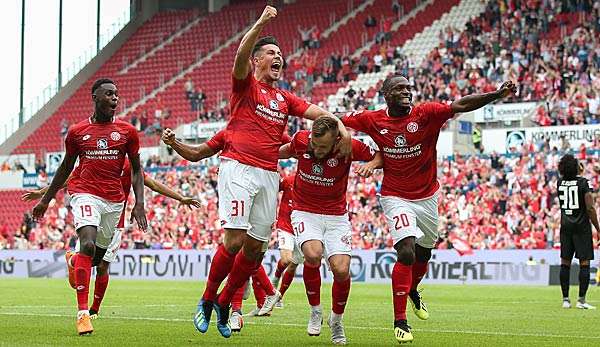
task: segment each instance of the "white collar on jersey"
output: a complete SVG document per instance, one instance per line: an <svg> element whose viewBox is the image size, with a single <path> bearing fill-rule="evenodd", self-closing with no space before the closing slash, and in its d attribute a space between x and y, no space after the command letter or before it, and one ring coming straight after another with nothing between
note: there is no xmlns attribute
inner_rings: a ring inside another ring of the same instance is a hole
<svg viewBox="0 0 600 347"><path fill-rule="evenodd" d="M388 117L392 118L396 118L398 117L393 117L389 115L389 108L387 107L383 108L385 109L385 112ZM407 115L411 115L410 114L412 111L412 106L411 106Z"/></svg>

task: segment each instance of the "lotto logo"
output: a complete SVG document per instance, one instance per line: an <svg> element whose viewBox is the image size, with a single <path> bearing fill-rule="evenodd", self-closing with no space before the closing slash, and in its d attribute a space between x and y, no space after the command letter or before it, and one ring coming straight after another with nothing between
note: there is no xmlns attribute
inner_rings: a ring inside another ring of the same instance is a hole
<svg viewBox="0 0 600 347"><path fill-rule="evenodd" d="M116 141L120 140L121 136L119 132L118 132L115 131L111 133L110 136L112 140Z"/></svg>
<svg viewBox="0 0 600 347"><path fill-rule="evenodd" d="M350 235L343 235L341 238L341 240L344 244L351 245L352 243L352 236Z"/></svg>
<svg viewBox="0 0 600 347"><path fill-rule="evenodd" d="M277 93L276 96L277 100L280 101L284 101L284 100L283 96L279 93Z"/></svg>

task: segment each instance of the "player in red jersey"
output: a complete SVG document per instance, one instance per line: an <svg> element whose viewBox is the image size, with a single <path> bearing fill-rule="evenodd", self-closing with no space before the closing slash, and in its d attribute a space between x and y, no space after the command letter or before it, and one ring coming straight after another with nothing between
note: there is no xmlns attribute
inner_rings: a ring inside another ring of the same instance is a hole
<svg viewBox="0 0 600 347"><path fill-rule="evenodd" d="M232 73L232 92L230 97L231 117L227 125L228 141L221 155L218 180L219 202L219 215L225 231L224 245L219 246L211 264L207 284L194 319L194 325L199 332L204 333L208 330L213 308L217 315L217 328L223 337L231 337L231 330L228 324L229 308L232 296L260 266L271 232L271 227L275 219L279 177L277 172L278 154L281 136L286 126L289 115L311 119L326 115L337 120L341 126L340 156L348 156L351 148L350 136L341 122L328 112L297 97L287 91L276 88L275 84L281 76L284 60L276 40L271 37L258 39L263 27L278 14L274 7L267 6L258 20L244 36L237 51ZM220 285L227 275L229 279L217 298L217 292Z"/></svg>
<svg viewBox="0 0 600 347"><path fill-rule="evenodd" d="M392 283L395 318L395 336L400 343L414 340L406 319L406 312L407 295L412 300L414 313L421 319L427 319L429 314L417 290L417 286L427 271L428 262L438 237L438 195L439 185L436 175L436 143L442 126L457 113L469 112L515 93L517 87L511 82L505 82L496 92L465 96L450 105L428 102L413 107L410 82L404 77L398 75L386 78L381 90L388 106L384 110L355 112L346 115L341 119L347 126L366 133L375 141L383 155L383 164L384 176L382 184L380 201L391 233L394 239L394 247L397 252L397 259L392 274Z"/></svg>
<svg viewBox="0 0 600 347"><path fill-rule="evenodd" d="M337 123L329 117L321 117L314 121L311 131L301 131L295 134L291 143L280 147L280 157L296 157L298 161L297 171L294 182L293 209L291 220L296 237L305 259L303 275L308 300L311 307L311 314L308 324L307 331L310 336L320 335L323 316L320 300L321 277L320 273L321 263L324 253L333 273L332 300L332 311L328 320L332 333L332 343L337 344L346 344L346 338L342 322L343 314L350 290L351 227L347 209L346 197L348 177L352 161L341 161L337 159L334 147L339 135ZM371 148L357 140L352 140L352 158L357 161L373 161L376 155ZM262 309L270 309L268 301Z"/></svg>
<svg viewBox="0 0 600 347"><path fill-rule="evenodd" d="M92 85L92 98L95 104L95 110L91 117L70 127L65 140L65 156L48 190L34 208L32 214L35 219L42 218L51 200L70 175L78 157L82 173L68 182L68 192L72 195L71 203L75 219L75 226L81 246L80 252L73 259L78 304L77 329L80 335L93 333L93 329L88 309L89 284L92 264L100 261L106 252L124 206L124 194L120 179L126 155L131 162L133 187L135 192L136 202L132 212L132 219L136 219L139 227L144 230L148 227L144 209L143 186L143 175L139 157L139 139L136 129L130 124L113 118L118 102L118 89L110 79L99 79Z"/></svg>
<svg viewBox="0 0 600 347"><path fill-rule="evenodd" d="M281 297L279 301L276 305L282 306L282 298L294 279L296 268L304 259L300 249L296 241L291 222L293 187L294 185L295 175L289 175L281 178L279 190L283 193L280 201L276 226L280 256L277 266L272 279L273 286L278 287ZM281 279L281 285L278 284Z"/></svg>
<svg viewBox="0 0 600 347"><path fill-rule="evenodd" d="M118 224L114 232L110 243L101 261L91 265L96 267L96 273L95 286L93 295L94 299L93 303L89 311L91 319L96 319L109 282L109 270L110 264L116 260L116 253L120 247L121 243L125 217L125 208L123 208ZM179 201L181 205L192 206L197 208L201 207L201 203L196 199L182 196L182 195L144 173L144 185L154 191L162 195ZM121 182L125 196L124 200L126 205L131 189L131 166L128 159L125 159L121 177ZM66 258L69 276L69 282L72 288L76 289L75 279L74 277L73 256L80 251L80 243L78 239L75 252L68 250ZM50 187L48 186L37 190L29 191L21 197L23 201L30 201L40 199ZM77 166L69 177L69 180L81 174L81 166ZM62 186L66 188L66 183Z"/></svg>

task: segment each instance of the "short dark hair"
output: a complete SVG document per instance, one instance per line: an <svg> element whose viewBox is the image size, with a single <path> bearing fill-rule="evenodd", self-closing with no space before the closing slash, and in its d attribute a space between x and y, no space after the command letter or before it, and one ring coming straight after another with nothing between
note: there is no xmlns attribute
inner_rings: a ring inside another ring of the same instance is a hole
<svg viewBox="0 0 600 347"><path fill-rule="evenodd" d="M262 47L266 45L271 44L275 45L279 47L279 44L275 37L271 36L266 36L259 39L254 46L252 52L252 56L254 56L256 52L257 52L262 49Z"/></svg>
<svg viewBox="0 0 600 347"><path fill-rule="evenodd" d="M331 132L337 136L338 132L339 132L338 125L337 121L333 118L329 116L320 116L313 122L311 131L313 136L318 137L323 137L326 133Z"/></svg>
<svg viewBox="0 0 600 347"><path fill-rule="evenodd" d="M558 169L560 174L563 179L568 180L572 180L576 178L579 172L579 167L578 160L574 156L570 154L565 154L560 160L558 165Z"/></svg>
<svg viewBox="0 0 600 347"><path fill-rule="evenodd" d="M97 80L96 80L92 86L91 91L92 95L102 84L110 83L108 84L116 84L110 79L106 78L102 78Z"/></svg>
<svg viewBox="0 0 600 347"><path fill-rule="evenodd" d="M400 78L404 78L408 80L405 76L398 74L393 74L389 76L384 80L384 81L381 88L381 92L386 93L387 93L392 86L392 83L395 79Z"/></svg>

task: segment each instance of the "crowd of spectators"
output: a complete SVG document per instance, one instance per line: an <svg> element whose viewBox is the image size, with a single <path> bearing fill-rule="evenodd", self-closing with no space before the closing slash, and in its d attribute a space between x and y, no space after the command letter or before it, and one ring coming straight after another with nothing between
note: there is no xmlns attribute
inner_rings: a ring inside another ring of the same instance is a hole
<svg viewBox="0 0 600 347"><path fill-rule="evenodd" d="M464 242L474 249L542 249L558 247L560 218L556 189L557 166L561 153L557 148L549 148L547 141L528 145L512 155L500 155L463 157L458 155L439 161L440 199L440 232L442 236L438 245L441 249L453 248L453 242ZM162 182L178 190L184 195L194 197L201 201L203 208L194 209L178 206L178 202L149 191L146 192L146 207L149 224L149 233L143 233L133 225L127 224L121 248L185 249L212 249L222 242L223 233L218 216L217 167L214 162L193 166L181 159L163 162L154 157L146 161L146 171ZM377 171L371 178L364 178L351 174L348 187L348 205L352 223L353 247L357 249L388 249L392 247L392 239L378 202L378 195L383 174ZM61 194L50 208L43 223L35 223L27 214L20 229L10 236L0 239L0 246L21 249L65 249L73 246L75 242L72 214L66 206L65 196ZM581 150L577 155L585 163L586 175L595 187L600 187L600 161L598 155ZM282 174L289 174L294 165L288 165ZM274 234L269 247L276 247L276 236ZM125 213L130 214L132 205L131 200Z"/></svg>

